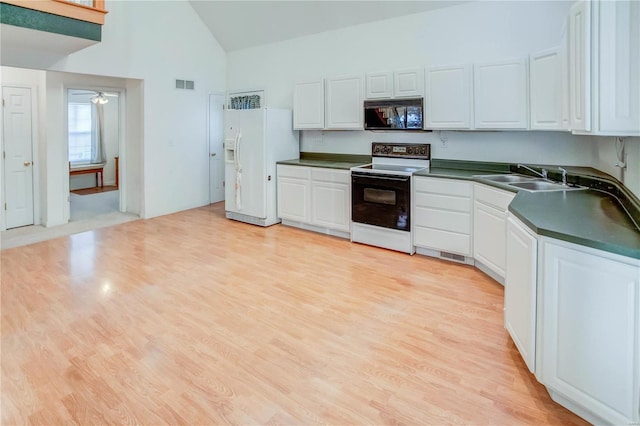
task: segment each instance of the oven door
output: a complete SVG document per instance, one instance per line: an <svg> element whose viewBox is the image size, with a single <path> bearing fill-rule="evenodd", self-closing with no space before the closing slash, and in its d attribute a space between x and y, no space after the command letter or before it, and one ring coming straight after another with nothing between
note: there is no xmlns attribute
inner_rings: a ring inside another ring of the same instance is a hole
<svg viewBox="0 0 640 426"><path fill-rule="evenodd" d="M365 224L406 231L410 231L410 176L390 175L382 175L367 173L352 172L352 221Z"/></svg>

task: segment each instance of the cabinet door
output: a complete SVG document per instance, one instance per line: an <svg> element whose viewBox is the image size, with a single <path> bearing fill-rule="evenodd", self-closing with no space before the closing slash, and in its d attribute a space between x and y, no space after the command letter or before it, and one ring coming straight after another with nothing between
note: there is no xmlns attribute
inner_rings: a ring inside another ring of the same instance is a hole
<svg viewBox="0 0 640 426"><path fill-rule="evenodd" d="M360 76L350 76L346 77L327 79L325 112L326 116L326 129L341 129L360 130L364 128L363 121L363 99L364 89L363 78Z"/></svg>
<svg viewBox="0 0 640 426"><path fill-rule="evenodd" d="M530 371L535 373L536 311L537 272L537 238L513 217L509 217L507 221L506 254L504 313L505 327L509 333Z"/></svg>
<svg viewBox="0 0 640 426"><path fill-rule="evenodd" d="M563 88L562 79L562 67L561 52L560 48L554 48L530 55L529 63L530 67L530 111L531 129L536 130L560 130L562 127L562 92Z"/></svg>
<svg viewBox="0 0 640 426"><path fill-rule="evenodd" d="M378 73L366 73L366 98L370 99L389 98L393 97L393 72L380 72Z"/></svg>
<svg viewBox="0 0 640 426"><path fill-rule="evenodd" d="M640 62L639 58L640 46L640 1L603 1L593 5L599 9L599 74L598 78L599 92L599 133L619 135L640 135Z"/></svg>
<svg viewBox="0 0 640 426"><path fill-rule="evenodd" d="M543 243L543 278L540 282L540 329L538 347L541 365L540 380L553 392L557 392L576 405L587 409L609 424L637 424L640 420L640 265L637 260L550 240Z"/></svg>
<svg viewBox="0 0 640 426"><path fill-rule="evenodd" d="M571 130L570 98L569 60L569 17L567 17L564 24L560 48L561 70L561 86L562 92L561 96L562 104L562 109L561 130Z"/></svg>
<svg viewBox="0 0 640 426"><path fill-rule="evenodd" d="M400 70L394 72L394 95L396 98L409 97L415 98L416 97L422 97L424 94L424 69L420 68L411 68L413 69Z"/></svg>
<svg viewBox="0 0 640 426"><path fill-rule="evenodd" d="M294 129L323 129L325 121L325 107L324 98L325 94L324 85L324 80L315 80L315 81L296 83L294 86L294 109L293 113L294 121Z"/></svg>
<svg viewBox="0 0 640 426"><path fill-rule="evenodd" d="M571 127L572 131L591 131L591 14L590 1L580 0L571 7L569 18L569 66Z"/></svg>
<svg viewBox="0 0 640 426"><path fill-rule="evenodd" d="M311 182L299 179L284 177L278 177L278 216L282 219L287 219L306 223L310 222L310 217L309 206L310 202L309 195Z"/></svg>
<svg viewBox="0 0 640 426"><path fill-rule="evenodd" d="M476 201L474 204L474 257L495 273L501 278L505 276L506 254L506 231L505 227L506 217L505 213L494 208L485 205Z"/></svg>
<svg viewBox="0 0 640 426"><path fill-rule="evenodd" d="M316 182L312 182L312 210L312 224L328 228L349 232L350 230L350 207L351 203L350 190L350 186L344 183Z"/></svg>
<svg viewBox="0 0 640 426"><path fill-rule="evenodd" d="M299 166L277 165L277 202L278 218L285 219L306 223L310 222L310 190L311 184L309 167Z"/></svg>
<svg viewBox="0 0 640 426"><path fill-rule="evenodd" d="M480 64L474 64L474 123L476 128L487 129L528 129L528 93L526 59L521 58L512 60Z"/></svg>
<svg viewBox="0 0 640 426"><path fill-rule="evenodd" d="M425 108L424 115L425 129L471 129L472 103L471 65L429 67L426 72L425 83Z"/></svg>

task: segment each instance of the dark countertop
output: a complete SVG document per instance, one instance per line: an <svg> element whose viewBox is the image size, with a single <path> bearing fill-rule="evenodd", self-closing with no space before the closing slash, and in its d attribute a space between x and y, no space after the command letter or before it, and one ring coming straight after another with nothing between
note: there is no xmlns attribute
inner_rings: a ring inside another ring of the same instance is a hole
<svg viewBox="0 0 640 426"><path fill-rule="evenodd" d="M318 153L308 153L302 152L300 158L288 160L278 161L277 164L302 166L315 167L349 170L350 168L371 163L371 156L361 155L338 154Z"/></svg>
<svg viewBox="0 0 640 426"><path fill-rule="evenodd" d="M634 258L640 259L640 232L625 212L616 198L603 191L589 190L542 192L535 193L520 191L509 206L509 210L535 232L539 235L546 236Z"/></svg>
<svg viewBox="0 0 640 426"><path fill-rule="evenodd" d="M606 192L594 189L571 191L536 192L520 191L516 188L482 179L477 175L485 175L516 172L511 164L432 159L430 170L414 173L418 176L470 180L518 193L509 206L510 211L539 235L570 242L633 258L640 259L640 229L634 224L619 198L611 194L620 195L620 191ZM327 159L302 155L300 160L281 161L277 164L285 164L344 169L370 163L370 157L354 158L329 154ZM615 184L615 179L598 170L586 167L566 167L571 179L582 185L589 179L602 179L604 188ZM555 172L556 166L548 166L551 178L556 180ZM631 202L637 206L637 198ZM635 197L626 190L627 195ZM624 201L629 206L629 200Z"/></svg>

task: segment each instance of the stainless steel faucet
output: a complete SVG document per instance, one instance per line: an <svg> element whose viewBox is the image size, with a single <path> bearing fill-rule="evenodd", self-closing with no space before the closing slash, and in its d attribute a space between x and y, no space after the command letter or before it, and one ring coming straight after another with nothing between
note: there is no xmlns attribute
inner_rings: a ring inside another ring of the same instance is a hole
<svg viewBox="0 0 640 426"><path fill-rule="evenodd" d="M541 168L541 172L539 172L525 165L521 164L517 164L518 169L519 168L523 168L533 173L538 176L542 177L543 179L548 180L548 172L545 168Z"/></svg>
<svg viewBox="0 0 640 426"><path fill-rule="evenodd" d="M558 168L562 173L562 185L567 186L568 186L567 181L567 170L561 167L558 167Z"/></svg>

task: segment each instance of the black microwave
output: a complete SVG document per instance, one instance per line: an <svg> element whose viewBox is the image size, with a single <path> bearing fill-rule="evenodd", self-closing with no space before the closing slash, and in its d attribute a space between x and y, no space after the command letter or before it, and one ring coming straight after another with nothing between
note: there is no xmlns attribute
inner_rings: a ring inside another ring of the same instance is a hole
<svg viewBox="0 0 640 426"><path fill-rule="evenodd" d="M364 101L364 126L365 130L423 130L423 98L416 98L414 99L376 100Z"/></svg>

